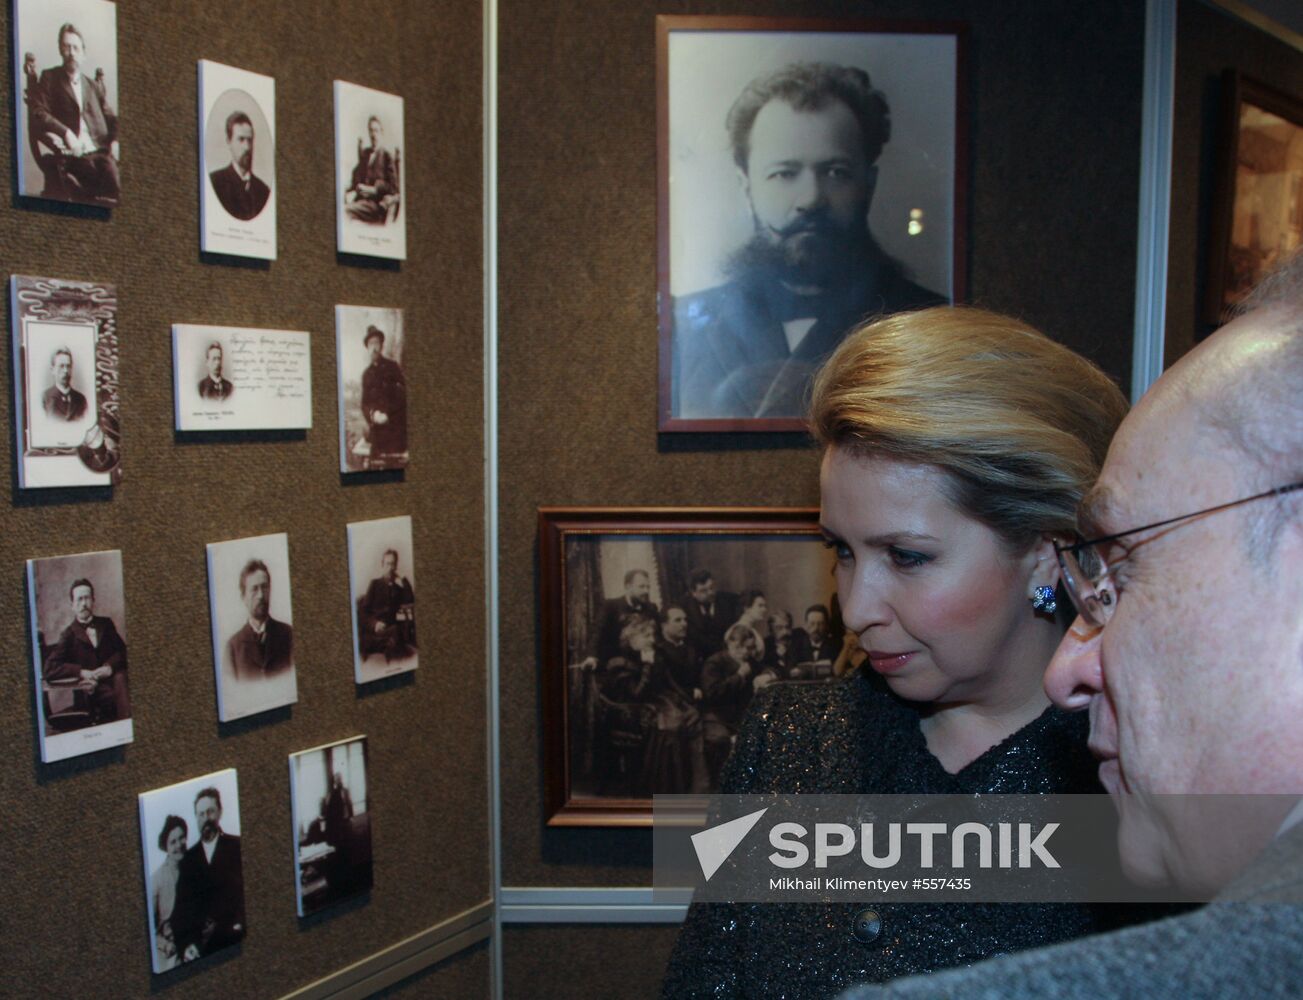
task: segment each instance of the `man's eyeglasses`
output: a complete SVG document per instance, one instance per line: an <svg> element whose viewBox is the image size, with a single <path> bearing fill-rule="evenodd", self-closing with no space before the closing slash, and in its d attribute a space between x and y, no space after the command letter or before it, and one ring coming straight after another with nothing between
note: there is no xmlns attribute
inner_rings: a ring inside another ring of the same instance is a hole
<svg viewBox="0 0 1303 1000"><path fill-rule="evenodd" d="M1132 535L1214 513L1263 498L1283 495L1303 488L1303 480L1198 511L1109 535L1083 541L1067 546L1056 545L1055 549L1065 587L1078 613L1092 626L1103 627L1112 616L1119 596L1116 584L1109 578L1110 572L1101 547L1106 544Z"/></svg>

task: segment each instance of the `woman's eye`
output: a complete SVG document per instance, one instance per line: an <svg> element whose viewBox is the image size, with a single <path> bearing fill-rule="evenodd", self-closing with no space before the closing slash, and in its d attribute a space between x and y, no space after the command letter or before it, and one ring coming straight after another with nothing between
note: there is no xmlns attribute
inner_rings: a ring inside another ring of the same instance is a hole
<svg viewBox="0 0 1303 1000"><path fill-rule="evenodd" d="M928 555L910 550L904 549L891 545L888 549L889 556L894 565L903 568L911 568L923 565L931 561L932 557Z"/></svg>
<svg viewBox="0 0 1303 1000"><path fill-rule="evenodd" d="M836 559L840 562L848 561L852 558L849 546L842 542L834 539L824 538L823 543L824 548L833 551Z"/></svg>

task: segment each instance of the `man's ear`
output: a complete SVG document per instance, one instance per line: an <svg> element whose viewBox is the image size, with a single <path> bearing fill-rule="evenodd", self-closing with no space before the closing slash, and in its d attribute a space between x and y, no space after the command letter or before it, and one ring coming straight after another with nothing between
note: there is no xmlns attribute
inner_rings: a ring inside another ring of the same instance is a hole
<svg viewBox="0 0 1303 1000"><path fill-rule="evenodd" d="M741 168L736 168L736 175L740 192L746 200L749 208L750 204L750 184L747 172Z"/></svg>

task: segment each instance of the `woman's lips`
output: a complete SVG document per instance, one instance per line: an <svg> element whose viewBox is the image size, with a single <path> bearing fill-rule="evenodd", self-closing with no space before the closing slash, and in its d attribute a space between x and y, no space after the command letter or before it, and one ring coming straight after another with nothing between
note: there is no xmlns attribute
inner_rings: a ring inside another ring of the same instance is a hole
<svg viewBox="0 0 1303 1000"><path fill-rule="evenodd" d="M874 670L884 675L897 672L903 668L916 653L912 651L903 653L889 652L869 652L869 661Z"/></svg>

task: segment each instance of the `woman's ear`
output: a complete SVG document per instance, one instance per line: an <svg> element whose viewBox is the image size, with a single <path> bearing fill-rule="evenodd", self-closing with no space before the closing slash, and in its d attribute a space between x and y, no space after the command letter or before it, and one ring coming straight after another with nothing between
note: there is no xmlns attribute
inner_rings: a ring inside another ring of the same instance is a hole
<svg viewBox="0 0 1303 1000"><path fill-rule="evenodd" d="M1059 539L1047 534L1041 536L1033 546L1030 555L1034 561L1029 579L1029 594L1038 588L1047 586L1053 589L1057 589L1061 579L1061 572L1055 546Z"/></svg>

